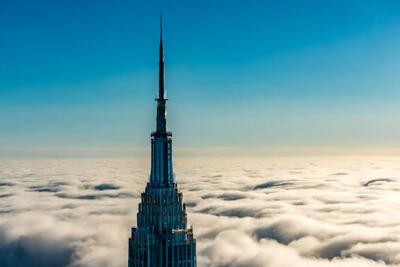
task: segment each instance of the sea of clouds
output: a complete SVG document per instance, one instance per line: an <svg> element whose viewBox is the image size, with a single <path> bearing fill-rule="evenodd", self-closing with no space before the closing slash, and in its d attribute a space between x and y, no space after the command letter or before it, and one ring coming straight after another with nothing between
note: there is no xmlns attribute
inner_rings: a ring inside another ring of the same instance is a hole
<svg viewBox="0 0 400 267"><path fill-rule="evenodd" d="M245 266L254 267L364 267L400 266L400 158L337 158L176 158L175 163L176 177L188 207L189 219L197 238L199 267ZM136 210L140 195L147 183L149 164L145 159L0 159L0 267L127 267L127 245L131 227L136 224Z"/></svg>

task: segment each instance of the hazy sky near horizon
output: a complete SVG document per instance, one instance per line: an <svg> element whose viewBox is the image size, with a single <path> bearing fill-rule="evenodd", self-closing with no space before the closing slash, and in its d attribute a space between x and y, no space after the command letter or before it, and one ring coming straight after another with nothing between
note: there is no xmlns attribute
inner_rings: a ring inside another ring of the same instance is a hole
<svg viewBox="0 0 400 267"><path fill-rule="evenodd" d="M400 144L400 74L400 3L396 1L222 1L88 1L0 1L0 147L141 147L149 144L149 133L154 128L155 106L154 99L157 87L157 54L160 7L164 9L167 91L169 99L169 123L177 146L197 146L202 147L229 146L395 146Z"/></svg>

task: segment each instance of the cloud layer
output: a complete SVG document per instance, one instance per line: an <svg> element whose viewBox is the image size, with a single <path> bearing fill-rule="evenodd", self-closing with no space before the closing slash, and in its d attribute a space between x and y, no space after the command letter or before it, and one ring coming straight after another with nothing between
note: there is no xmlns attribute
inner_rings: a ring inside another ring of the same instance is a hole
<svg viewBox="0 0 400 267"><path fill-rule="evenodd" d="M204 158L176 159L176 176L188 207L189 220L194 227L198 242L199 267L247 266L252 267L333 267L350 266L365 267L400 266L400 158L329 158ZM127 242L131 226L136 225L136 211L139 197L145 186L148 174L148 161L140 159L55 159L11 160L1 159L0 164L0 266L9 267L127 267Z"/></svg>

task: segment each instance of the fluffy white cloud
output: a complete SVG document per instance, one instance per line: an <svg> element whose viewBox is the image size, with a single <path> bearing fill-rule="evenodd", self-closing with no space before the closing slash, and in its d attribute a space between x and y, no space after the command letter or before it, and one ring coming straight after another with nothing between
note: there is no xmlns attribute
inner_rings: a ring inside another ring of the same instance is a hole
<svg viewBox="0 0 400 267"><path fill-rule="evenodd" d="M364 267L400 266L400 159L394 158L337 158L177 158L175 168L178 181L188 207L189 219L194 228L198 241L199 266L300 267L346 267L351 266ZM148 175L148 161L140 159L59 159L9 160L1 159L0 164L0 266L11 267L27 266L36 267L125 267L127 263L127 243L131 227L136 224L136 211L139 197L145 186Z"/></svg>

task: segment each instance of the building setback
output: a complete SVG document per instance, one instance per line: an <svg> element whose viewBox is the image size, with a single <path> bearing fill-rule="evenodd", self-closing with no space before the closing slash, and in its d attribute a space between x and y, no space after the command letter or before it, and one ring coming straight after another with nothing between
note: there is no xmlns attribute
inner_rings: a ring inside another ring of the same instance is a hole
<svg viewBox="0 0 400 267"><path fill-rule="evenodd" d="M159 67L159 86L157 104L156 131L152 132L151 137L151 174L145 190L141 195L141 203L139 204L137 216L137 228L132 228L131 238L129 240L129 267L196 267L196 241L193 235L192 228L188 228L185 206L182 200L182 194L178 189L174 178L172 162L172 133L167 131L166 104L167 100L165 96L164 81L164 65L162 27L162 20L160 28Z"/></svg>

